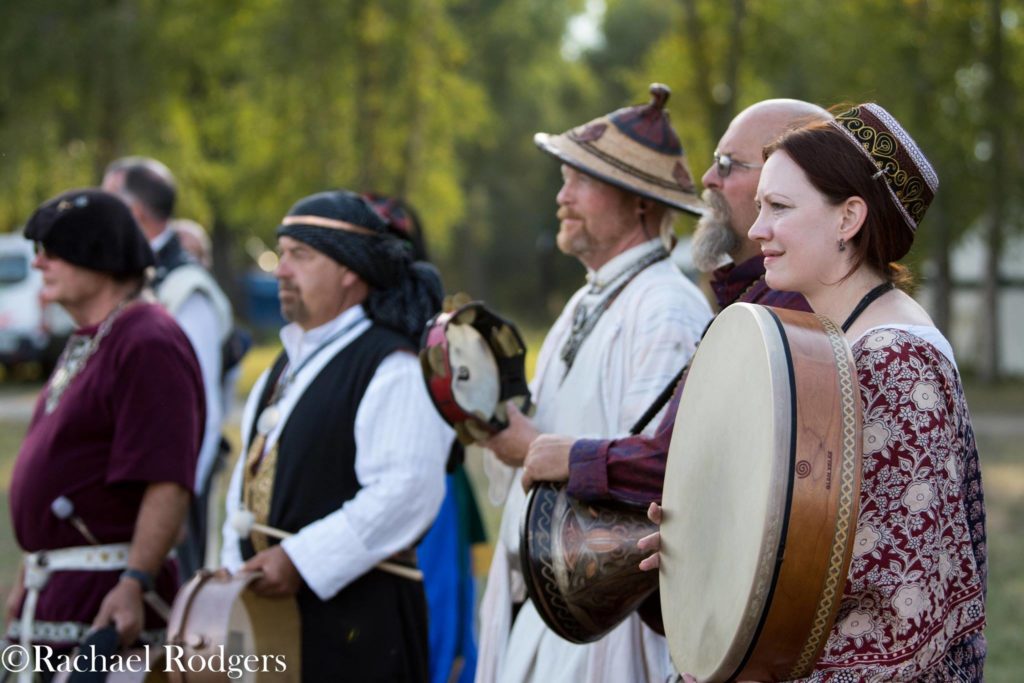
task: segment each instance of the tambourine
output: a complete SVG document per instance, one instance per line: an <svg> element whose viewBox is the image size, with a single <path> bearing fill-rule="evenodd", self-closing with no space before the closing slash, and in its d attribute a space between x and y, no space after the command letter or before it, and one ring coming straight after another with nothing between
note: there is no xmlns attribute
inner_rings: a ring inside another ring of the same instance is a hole
<svg viewBox="0 0 1024 683"><path fill-rule="evenodd" d="M454 428L461 443L465 445L485 440L509 425L504 401L515 400L524 413L531 410L531 398L525 375L526 345L515 326L489 309L481 301L472 301L449 312L443 312L431 320L423 336L419 355L423 373L431 399L444 420Z"/></svg>

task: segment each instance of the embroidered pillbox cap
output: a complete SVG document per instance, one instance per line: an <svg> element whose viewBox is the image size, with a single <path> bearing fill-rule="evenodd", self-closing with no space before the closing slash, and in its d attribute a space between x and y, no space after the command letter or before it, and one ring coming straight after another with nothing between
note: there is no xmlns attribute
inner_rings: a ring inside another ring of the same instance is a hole
<svg viewBox="0 0 1024 683"><path fill-rule="evenodd" d="M117 277L142 276L146 269L154 265L154 257L151 247L138 226L127 205L115 195L96 189L79 189L66 192L42 204L29 219L24 232L26 238L41 243L46 251L70 263L90 270L108 273Z"/></svg>
<svg viewBox="0 0 1024 683"><path fill-rule="evenodd" d="M878 104L866 102L836 116L830 123L846 135L877 169L876 176L884 180L890 196L902 215L908 228L914 233L933 199L939 185L938 175L915 141L891 114Z"/></svg>
<svg viewBox="0 0 1024 683"><path fill-rule="evenodd" d="M623 108L558 135L536 133L534 140L538 147L571 166L610 184L677 209L696 215L703 215L705 207L697 193L683 147L669 120L669 112L664 108L671 92L666 85L655 83L650 86L651 100L648 104Z"/></svg>

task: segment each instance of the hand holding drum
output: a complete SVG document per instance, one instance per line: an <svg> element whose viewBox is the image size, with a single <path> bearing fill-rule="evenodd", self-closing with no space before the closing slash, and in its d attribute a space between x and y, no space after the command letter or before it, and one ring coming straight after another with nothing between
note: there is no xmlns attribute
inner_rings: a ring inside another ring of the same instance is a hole
<svg viewBox="0 0 1024 683"><path fill-rule="evenodd" d="M421 344L420 356L421 366L430 396L441 417L455 429L460 442L465 445L486 440L509 425L506 401L515 401L522 413L529 414L532 407L525 372L526 345L515 326L486 307L482 302L472 301L435 317L428 325Z"/></svg>

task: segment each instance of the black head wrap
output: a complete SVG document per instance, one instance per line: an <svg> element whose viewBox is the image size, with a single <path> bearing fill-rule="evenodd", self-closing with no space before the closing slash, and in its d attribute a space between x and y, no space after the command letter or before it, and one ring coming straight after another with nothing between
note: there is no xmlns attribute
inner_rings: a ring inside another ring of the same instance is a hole
<svg viewBox="0 0 1024 683"><path fill-rule="evenodd" d="M87 269L112 274L116 279L142 276L147 268L154 265L153 252L126 204L115 195L96 189L81 189L66 192L42 204L29 219L24 232L26 238L41 243L47 251L68 262Z"/></svg>
<svg viewBox="0 0 1024 683"><path fill-rule="evenodd" d="M363 197L349 191L329 191L306 197L292 206L276 234L301 241L354 271L370 286L371 291L363 305L371 319L417 342L427 322L441 309L443 290L437 269L425 262L414 262L409 244L391 231L388 224Z"/></svg>

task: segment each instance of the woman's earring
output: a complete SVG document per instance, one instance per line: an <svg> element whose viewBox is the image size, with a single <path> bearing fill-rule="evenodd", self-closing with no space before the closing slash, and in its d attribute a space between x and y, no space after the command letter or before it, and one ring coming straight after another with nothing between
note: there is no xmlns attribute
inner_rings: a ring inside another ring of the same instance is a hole
<svg viewBox="0 0 1024 683"><path fill-rule="evenodd" d="M846 244L844 240L839 238L838 243L838 251L843 253L846 249Z"/></svg>

